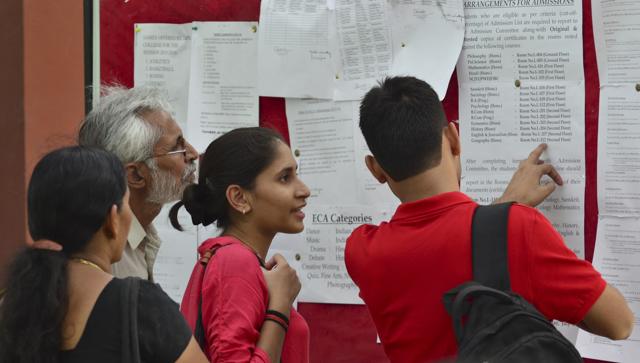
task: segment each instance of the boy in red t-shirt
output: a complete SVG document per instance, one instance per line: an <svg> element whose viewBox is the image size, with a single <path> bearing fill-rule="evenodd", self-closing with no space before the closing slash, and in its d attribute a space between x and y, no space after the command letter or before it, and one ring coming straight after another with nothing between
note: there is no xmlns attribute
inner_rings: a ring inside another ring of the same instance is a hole
<svg viewBox="0 0 640 363"><path fill-rule="evenodd" d="M429 85L413 77L396 77L386 79L367 93L360 106L360 127L373 155L366 156L367 167L379 182L388 184L392 191L402 202L391 220L378 226L364 225L356 229L347 241L345 260L347 268L374 320L386 353L392 362L406 363L434 361L454 357L457 347L450 319L442 303L443 293L463 282L471 280L471 218L477 204L459 190L460 173L460 141L456 127L448 123L437 95ZM561 236L538 211L523 204L515 204L511 209L508 225L508 263L512 289L523 296L548 318L576 324L588 331L614 339L623 339L629 336L633 326L633 316L621 294L605 282L591 264L577 257L565 245ZM520 166L501 201L514 200L537 206L555 187L553 183L539 185L540 176L547 174L560 184L562 180L552 166L537 161L546 146L541 144Z"/></svg>

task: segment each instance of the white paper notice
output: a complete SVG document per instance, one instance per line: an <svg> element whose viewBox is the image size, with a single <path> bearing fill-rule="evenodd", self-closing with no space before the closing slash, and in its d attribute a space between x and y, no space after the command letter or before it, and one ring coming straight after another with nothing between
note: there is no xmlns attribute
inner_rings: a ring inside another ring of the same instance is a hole
<svg viewBox="0 0 640 363"><path fill-rule="evenodd" d="M569 0L555 6L544 6L528 1L499 2L465 1L466 30L465 41L458 66L458 78L460 82L460 130L463 149L463 174L462 189L482 204L489 204L502 192L522 159L541 142L550 145L544 157L557 168L566 184L558 189L539 208L563 236L568 246L580 257L584 256L583 224L584 216L585 159L584 148L584 87L582 61L581 19L582 15L581 3Z"/></svg>
<svg viewBox="0 0 640 363"><path fill-rule="evenodd" d="M622 216L630 216L640 217L640 155L640 92L636 91L634 85L625 85L620 87L612 86L601 87L598 141L598 203L600 215L624 217Z"/></svg>
<svg viewBox="0 0 640 363"><path fill-rule="evenodd" d="M200 154L205 151L210 142L224 133L238 127L257 126L259 122L257 80L258 63L257 58L257 22L193 22L192 47L188 123L188 139Z"/></svg>
<svg viewBox="0 0 640 363"><path fill-rule="evenodd" d="M594 266L608 283L616 287L624 296L635 316L635 322L632 334L626 341L613 341L580 330L577 341L577 347L583 357L616 362L638 362L640 355L640 220L635 218L601 218L599 221L593 261Z"/></svg>
<svg viewBox="0 0 640 363"><path fill-rule="evenodd" d="M601 216L640 216L640 193L637 189L640 177L640 3L633 1L613 0L607 1L593 0L593 18L594 34L601 86L600 97L598 153L598 198L599 212Z"/></svg>
<svg viewBox="0 0 640 363"><path fill-rule="evenodd" d="M331 206L321 207L316 206L304 208L306 215L304 237L304 249L301 253L301 268L299 276L303 286L299 299L302 302L336 303L351 304L363 304L362 300L358 296L359 290L348 275L344 262L344 254L346 239L356 227L364 223L376 224L389 219L391 212L364 206Z"/></svg>
<svg viewBox="0 0 640 363"><path fill-rule="evenodd" d="M640 358L640 278L640 204L640 193L638 189L640 177L640 4L635 1L613 0L594 0L592 4L595 45L601 85L598 142L598 195L599 217L593 264L602 274L609 284L614 285L624 296L636 318L634 330L630 338L623 341L613 341L584 332L579 331L577 347L584 357L620 362L638 362Z"/></svg>
<svg viewBox="0 0 640 363"><path fill-rule="evenodd" d="M445 95L451 74L459 55L464 34L463 0L265 0L261 2L259 52L259 83L260 95L299 98L313 98L342 100L358 100L379 80L388 75L413 75L430 83L441 97Z"/></svg>
<svg viewBox="0 0 640 363"><path fill-rule="evenodd" d="M391 68L391 73L397 75L409 74L421 79L430 84L442 100L446 93L450 78L461 51L464 37L464 16L462 0L390 0L392 11L391 21L393 40L393 64Z"/></svg>
<svg viewBox="0 0 640 363"><path fill-rule="evenodd" d="M304 99L286 99L286 109L292 150L298 163L300 177L310 188L309 206L305 210L305 231L299 235L284 235L272 244L276 249L295 252L295 256L301 260L301 268L298 272L303 285L299 299L304 302L361 304L357 288L350 279L344 266L344 251L346 239L357 226L367 223L376 224L389 219L399 202L384 184L379 184L370 174L365 165L364 155L370 154L358 126L358 102Z"/></svg>
<svg viewBox="0 0 640 363"><path fill-rule="evenodd" d="M601 85L640 83L640 2L632 0L592 0L594 38L595 42L599 76Z"/></svg>
<svg viewBox="0 0 640 363"><path fill-rule="evenodd" d="M358 125L359 102L350 101L340 101L305 99L286 99L286 109L290 135L291 147L298 163L298 174L311 190L310 204L319 205L353 204L358 205L378 205L384 208L395 208L399 203L398 199L391 193L387 185L378 183L370 173L365 164L365 155L371 154L365 142Z"/></svg>
<svg viewBox="0 0 640 363"><path fill-rule="evenodd" d="M196 227L192 225L190 217L184 209L181 209L178 218L184 230L183 232L177 230L172 227L169 221L168 214L171 205L166 205L153 222L162 243L158 253L154 267L154 279L171 298L178 303L181 303L183 295L193 268L197 260L197 252L198 240Z"/></svg>
<svg viewBox="0 0 640 363"><path fill-rule="evenodd" d="M337 64L334 100L358 100L381 78L389 73L392 60L392 51L390 29L388 22L388 13L386 0L336 0L334 14L336 27L331 29L331 37L337 48L340 58Z"/></svg>
<svg viewBox="0 0 640 363"><path fill-rule="evenodd" d="M580 175L563 174L565 185L556 189L538 208L550 221L555 229L562 235L566 245L578 256L584 259L584 238L583 234L584 216L584 178ZM504 173L496 171L502 169L506 171L505 167L492 166L485 160L484 165L491 170L496 170L495 172L466 172L468 176L463 176L461 189L480 204L489 204L499 197L505 189L513 173ZM505 160L499 159L500 164ZM523 154L522 159L527 155ZM518 160L513 160L514 164Z"/></svg>
<svg viewBox="0 0 640 363"><path fill-rule="evenodd" d="M575 345L577 340L577 336L579 332L579 328L577 326L564 322L554 320L552 322L556 329L566 337L571 343Z"/></svg>
<svg viewBox="0 0 640 363"><path fill-rule="evenodd" d="M317 98L331 99L333 95L333 83L335 75L331 50L329 43L329 11L326 0L261 0L259 41L258 52L260 61L258 74L259 94L263 96Z"/></svg>
<svg viewBox="0 0 640 363"><path fill-rule="evenodd" d="M136 24L134 35L134 87L145 86L164 90L172 108L172 116L178 122L182 129L186 131L187 117L191 45L191 24Z"/></svg>
<svg viewBox="0 0 640 363"><path fill-rule="evenodd" d="M310 202L314 204L356 204L357 190L354 172L354 161L353 114L354 102L335 102L328 100L300 99L286 99L286 109L291 145L293 151L298 163L298 172L301 178L311 190Z"/></svg>

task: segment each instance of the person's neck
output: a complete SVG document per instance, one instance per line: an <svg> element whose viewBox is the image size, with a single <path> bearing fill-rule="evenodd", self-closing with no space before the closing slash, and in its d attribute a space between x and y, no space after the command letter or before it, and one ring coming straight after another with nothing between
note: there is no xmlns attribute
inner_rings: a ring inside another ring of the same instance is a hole
<svg viewBox="0 0 640 363"><path fill-rule="evenodd" d="M247 224L242 225L232 225L226 228L222 234L224 236L228 236L236 238L249 247L263 260L265 260L270 246L275 234L266 233L262 233L254 228Z"/></svg>
<svg viewBox="0 0 640 363"><path fill-rule="evenodd" d="M150 203L146 201L146 196L144 193L131 191L130 194L129 204L132 211L138 221L143 228L147 231L149 226L152 222L158 215L162 209L162 205L154 203Z"/></svg>
<svg viewBox="0 0 640 363"><path fill-rule="evenodd" d="M84 260L91 263L96 265L103 271L109 274L112 274L111 265L111 257L108 251L103 247L108 245L108 241L100 241L94 240L88 243L88 247L83 250L83 251L72 254L70 257L72 259ZM89 266L89 267L93 268L93 266Z"/></svg>
<svg viewBox="0 0 640 363"><path fill-rule="evenodd" d="M393 193L399 198L402 203L412 202L445 193L449 192L460 191L459 184L456 172L442 163L441 164L416 175L399 182L391 181L388 182Z"/></svg>

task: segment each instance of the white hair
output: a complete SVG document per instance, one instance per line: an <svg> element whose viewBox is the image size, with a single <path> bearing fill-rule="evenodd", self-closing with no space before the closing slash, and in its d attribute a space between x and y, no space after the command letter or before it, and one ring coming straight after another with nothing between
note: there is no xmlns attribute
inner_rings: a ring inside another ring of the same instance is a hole
<svg viewBox="0 0 640 363"><path fill-rule="evenodd" d="M123 163L142 161L152 156L154 147L162 135L162 130L144 119L143 115L150 112L161 111L170 113L170 107L163 94L162 90L152 88L138 87L128 89L122 86L117 85L113 86L103 86L101 90L102 95L98 103L86 117L82 123L79 133L78 141L79 145L98 147L114 153Z"/></svg>

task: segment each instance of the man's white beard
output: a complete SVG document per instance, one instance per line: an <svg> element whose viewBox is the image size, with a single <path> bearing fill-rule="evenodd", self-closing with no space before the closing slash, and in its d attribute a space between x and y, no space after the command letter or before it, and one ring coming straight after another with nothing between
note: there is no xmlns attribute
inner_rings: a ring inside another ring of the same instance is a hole
<svg viewBox="0 0 640 363"><path fill-rule="evenodd" d="M168 171L160 169L155 162L146 164L150 167L152 180L151 189L147 198L147 202L161 205L175 201L180 200L185 188L191 183L189 177L196 167L195 163L187 165L180 180L177 182L175 176Z"/></svg>

